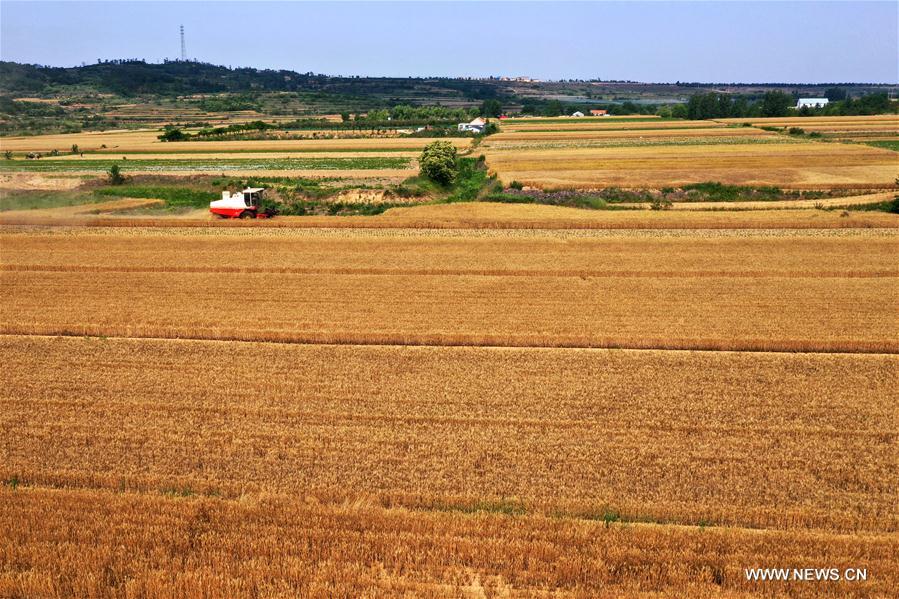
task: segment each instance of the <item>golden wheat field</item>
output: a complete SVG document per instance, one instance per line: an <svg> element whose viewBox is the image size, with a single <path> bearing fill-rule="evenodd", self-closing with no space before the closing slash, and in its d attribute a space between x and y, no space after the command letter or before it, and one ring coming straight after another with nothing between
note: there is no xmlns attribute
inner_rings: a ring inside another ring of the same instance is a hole
<svg viewBox="0 0 899 599"><path fill-rule="evenodd" d="M648 187L677 186L708 181L745 185L774 185L786 188L894 187L899 165L894 151L862 145L829 143L766 130L761 127L800 127L809 132L832 132L848 138L895 134L899 121L894 117L863 117L797 118L791 119L757 119L744 123L745 119L725 119L720 121L644 120L633 122L611 121L607 119L511 119L503 121L500 133L491 137L482 145L490 167L504 182L517 181L530 186L559 188Z"/></svg>
<svg viewBox="0 0 899 599"><path fill-rule="evenodd" d="M312 217L245 223L185 222L101 217L87 225L5 224L0 232L0 352L6 368L0 396L0 527L0 595L84 597L637 596L753 597L772 593L771 584L746 580L744 569L768 564L868 569L866 583L781 583L776 592L799 596L883 596L896 585L896 406L888 399L899 383L899 324L890 298L899 296L897 223L892 215L795 210L690 214L631 211L596 213L545 206L455 205L395 209L379 217Z"/></svg>
<svg viewBox="0 0 899 599"><path fill-rule="evenodd" d="M126 155L130 152L173 153L210 153L256 151L347 151L366 149L420 149L432 141L426 138L382 138L336 139L263 140L184 142L163 142L158 139L159 129L127 130L27 136L7 136L0 139L0 150L16 152L49 152L55 149L65 154L75 143L82 152ZM458 147L467 147L471 140L466 138L454 138L449 140Z"/></svg>
<svg viewBox="0 0 899 599"><path fill-rule="evenodd" d="M635 187L676 186L707 181L746 185L775 185L783 187L892 187L898 172L896 153L890 150L860 145L809 143L659 146L634 147L588 148L569 147L528 150L519 146L512 150L499 147L493 149L488 141L484 146L490 167L505 181L515 180L528 185L543 187L579 187L592 188L608 186ZM504 141L497 135L496 143Z"/></svg>
<svg viewBox="0 0 899 599"><path fill-rule="evenodd" d="M881 400L897 382L895 356L758 354L703 352L322 346L185 341L45 338L0 337L0 350L11 372L3 392L3 477L20 479L20 487L5 490L0 519L35 525L14 528L3 551L23 570L2 574L0 588L104 597L114 587L150 595L197 595L197 583L217 597L251 588L258 594L393 594L408 592L454 596L470 584L492 594L538 595L551 588L579 597L692 588L701 596L758 591L741 576L744 563L776 559L867 566L878 573L866 590L881 593L895 582L896 519L891 492L896 483L890 449L895 440L894 408ZM840 596L848 588L838 585L794 592ZM72 373L65 385L52 374L62 368ZM122 543L146 556L130 561ZM253 377L233 364L254 365Z"/></svg>
<svg viewBox="0 0 899 599"><path fill-rule="evenodd" d="M589 210L554 206L473 202L396 207L376 216L285 216L255 221L217 221L204 210L139 212L164 200L131 198L0 212L0 529L0 597L170 598L295 597L888 597L899 584L897 488L899 353L899 220L892 213L841 209L894 197L897 154L883 148L818 141L760 128L798 126L831 134L888 135L895 118L773 123L607 119L503 119L501 131L472 146L470 138L451 139L459 150L483 155L500 180L547 188L656 187L706 181L842 191L843 198L679 204L680 210ZM188 181L183 170L162 170L166 161L258 160L232 176L340 177L351 185L336 202L385 193L353 182L398 182L417 172L415 159L429 138L335 139L160 143L155 130L2 138L0 147L17 153L78 147L99 157L161 162L136 181ZM90 193L102 174L6 171L0 185L17 193ZM752 567L865 569L865 582L758 582L745 576ZM263 170L263 161L400 158L407 168ZM120 109L141 119L140 105Z"/></svg>
<svg viewBox="0 0 899 599"><path fill-rule="evenodd" d="M625 242L623 251L609 252L605 243L574 239L560 246L558 239L524 244L514 238L490 245L462 239L439 246L446 254L431 254L406 268L396 266L393 255L426 251L394 246L389 239L370 243L292 245L293 265L285 265L277 257L286 246L259 244L258 260L208 249L216 258L210 265L198 262L200 254L192 251L193 265L162 266L171 247L180 255L192 243L177 237L163 237L110 254L132 256L127 262L92 266L91 254L105 255L110 238L79 237L62 264L55 258L44 264L47 253L5 237L2 279L6 297L0 322L2 332L147 337L370 343L618 347L692 349L752 349L828 351L894 351L897 333L893 307L882 300L899 292L895 270L896 238L890 231L846 238L851 252L865 248L866 267L854 270L837 267L825 249L819 269L774 267L781 248L762 237L748 243L759 257L750 263L740 252L742 269L731 271L713 267L688 271L671 265L665 255L677 255L688 262L709 249L700 237L684 240L668 253L641 248L640 260L625 269L623 256L644 244L640 237ZM564 268L555 254L562 249L584 255L579 268ZM247 327L246 304L233 298L248 298L252 304L272 307L254 317ZM66 247L66 237L48 236L47 242L56 256ZM378 257L377 262L351 266L361 251ZM493 268L465 268L470 259ZM557 268L539 262L539 255L549 256ZM514 268L506 267L515 253L522 257ZM726 251L726 244L717 244L712 251ZM799 234L796 247L805 245Z"/></svg>

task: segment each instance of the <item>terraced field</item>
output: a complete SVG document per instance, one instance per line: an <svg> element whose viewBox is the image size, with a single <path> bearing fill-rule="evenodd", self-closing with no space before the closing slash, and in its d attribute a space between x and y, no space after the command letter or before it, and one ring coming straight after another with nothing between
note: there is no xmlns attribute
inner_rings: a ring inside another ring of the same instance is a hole
<svg viewBox="0 0 899 599"><path fill-rule="evenodd" d="M600 188L610 186L650 188L682 185L707 181L746 185L774 185L786 188L893 187L897 173L895 153L888 149L861 145L828 144L789 136L755 127L745 127L740 120L717 123L710 121L661 121L618 122L597 118L593 119L548 119L544 122L504 120L501 132L483 144L491 168L506 182L515 181L538 187ZM885 131L896 126L896 120L857 117L838 127L866 127ZM810 132L815 130L814 119L798 119L774 125L780 127L808 125Z"/></svg>

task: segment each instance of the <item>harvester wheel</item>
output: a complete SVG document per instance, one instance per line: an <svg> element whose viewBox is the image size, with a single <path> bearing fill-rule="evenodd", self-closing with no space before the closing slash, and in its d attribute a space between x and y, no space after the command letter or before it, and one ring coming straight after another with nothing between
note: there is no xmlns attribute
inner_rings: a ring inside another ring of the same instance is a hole
<svg viewBox="0 0 899 599"><path fill-rule="evenodd" d="M254 214L250 211L244 211L240 214L239 218L242 219L246 219L253 218Z"/></svg>

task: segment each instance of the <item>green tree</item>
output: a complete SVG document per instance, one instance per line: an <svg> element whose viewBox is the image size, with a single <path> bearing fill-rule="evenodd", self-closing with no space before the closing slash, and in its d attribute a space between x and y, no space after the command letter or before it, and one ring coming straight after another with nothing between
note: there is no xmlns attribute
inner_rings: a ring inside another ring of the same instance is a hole
<svg viewBox="0 0 899 599"><path fill-rule="evenodd" d="M688 112L687 105L683 104L678 104L673 106L671 110L671 114L672 118L677 118L684 119L688 118Z"/></svg>
<svg viewBox="0 0 899 599"><path fill-rule="evenodd" d="M346 122L350 121L350 113L348 112L342 112L341 115L342 122Z"/></svg>
<svg viewBox="0 0 899 599"><path fill-rule="evenodd" d="M107 172L109 183L113 185L122 185L125 181L125 177L121 172L120 168L117 164L113 164Z"/></svg>
<svg viewBox="0 0 899 599"><path fill-rule="evenodd" d="M72 154L78 154L79 152L79 147L76 143L71 146L71 150Z"/></svg>
<svg viewBox="0 0 899 599"><path fill-rule="evenodd" d="M848 96L846 89L837 87L826 88L824 96L831 102L841 101L845 100Z"/></svg>
<svg viewBox="0 0 899 599"><path fill-rule="evenodd" d="M564 105L558 100L552 100L547 102L545 106L543 111L543 115L549 117L560 116L566 114Z"/></svg>
<svg viewBox="0 0 899 599"><path fill-rule="evenodd" d="M426 146L419 158L420 174L429 179L442 185L449 185L454 182L457 174L457 152L455 147L452 143L445 141L436 141Z"/></svg>
<svg viewBox="0 0 899 599"><path fill-rule="evenodd" d="M502 106L499 100L491 98L492 99L486 99L481 105L480 111L482 116L496 118L502 114Z"/></svg>
<svg viewBox="0 0 899 599"><path fill-rule="evenodd" d="M791 95L781 91L769 91L763 96L761 109L763 117L781 117L787 115L790 107L793 105L793 98Z"/></svg>
<svg viewBox="0 0 899 599"><path fill-rule="evenodd" d="M189 135L176 128L169 128L167 127L164 133L157 138L163 141L182 141L187 139Z"/></svg>
<svg viewBox="0 0 899 599"><path fill-rule="evenodd" d="M11 160L13 159L13 155L11 151L5 151L4 154L4 158L7 160Z"/></svg>

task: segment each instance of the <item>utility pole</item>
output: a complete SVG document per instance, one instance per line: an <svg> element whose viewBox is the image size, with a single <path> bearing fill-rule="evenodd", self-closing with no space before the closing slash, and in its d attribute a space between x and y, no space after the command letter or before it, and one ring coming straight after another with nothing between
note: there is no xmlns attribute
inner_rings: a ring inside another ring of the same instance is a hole
<svg viewBox="0 0 899 599"><path fill-rule="evenodd" d="M180 31L181 53L181 60L185 61L187 60L185 40L184 30L184 26L180 24Z"/></svg>

